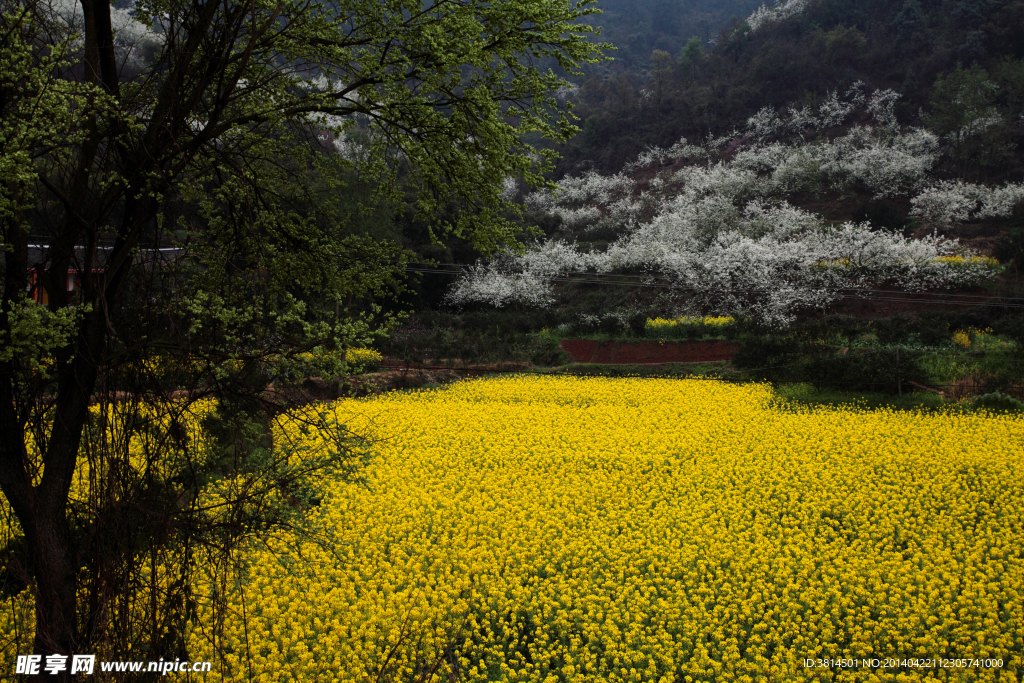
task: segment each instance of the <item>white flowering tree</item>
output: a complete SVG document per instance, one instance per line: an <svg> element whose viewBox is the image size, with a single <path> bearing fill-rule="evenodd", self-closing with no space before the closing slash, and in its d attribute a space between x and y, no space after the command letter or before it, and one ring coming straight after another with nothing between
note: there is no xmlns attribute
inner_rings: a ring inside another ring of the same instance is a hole
<svg viewBox="0 0 1024 683"><path fill-rule="evenodd" d="M1024 184L1005 183L1001 186L985 186L957 181L941 181L927 188L911 199L912 209L911 214L919 217L931 224L946 226L974 219L1011 216L1014 206L1024 201Z"/></svg>
<svg viewBox="0 0 1024 683"><path fill-rule="evenodd" d="M643 272L672 288L680 308L686 312L728 314L749 317L774 326L786 325L802 309L825 307L847 291L868 289L883 283L912 290L973 285L998 273L998 264L936 234L917 240L864 223L829 224L817 215L790 205L786 198L801 192L868 192L876 198L913 197L913 214L934 228L971 217L1006 215L1024 198L1024 186L987 188L959 183L936 183L932 172L940 153L938 137L921 128L900 129L892 112L899 95L889 89L868 94L859 82L842 97L832 92L816 110L808 107L780 114L767 107L750 119L744 131L694 144L682 140L669 149L649 148L622 173L607 177L592 173L561 181L557 192L528 196L530 206L561 216L571 235L605 220L619 227L619 236L605 251L583 253L562 240L539 243L522 256L508 255L466 273L448 294L452 303L548 305L556 300L551 278L586 273ZM673 161L672 169L659 172L642 193L627 174L663 161ZM846 131L829 139L808 141L819 132L847 124ZM652 219L638 219L640 206L651 207ZM872 124L847 126L854 114Z"/></svg>
<svg viewBox="0 0 1024 683"><path fill-rule="evenodd" d="M778 23L801 13L811 4L812 0L780 0L771 7L763 4L745 20L753 32L761 28L771 24Z"/></svg>

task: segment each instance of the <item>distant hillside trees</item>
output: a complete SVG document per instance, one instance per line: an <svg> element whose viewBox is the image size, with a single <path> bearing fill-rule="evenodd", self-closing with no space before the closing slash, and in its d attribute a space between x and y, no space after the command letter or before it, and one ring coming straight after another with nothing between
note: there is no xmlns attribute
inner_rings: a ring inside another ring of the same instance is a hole
<svg viewBox="0 0 1024 683"><path fill-rule="evenodd" d="M742 131L692 144L683 139L668 149L650 148L625 169L656 173L644 189L626 174L604 175L593 172L563 178L556 193L536 193L525 198L530 207L559 217L563 231L519 256L509 254L468 271L449 293L450 303L485 302L499 307L514 302L541 307L555 302L554 278L621 273L639 275L667 289L680 313L742 316L776 327L785 326L799 312L826 306L846 291L889 285L911 290L976 285L1000 273L999 264L933 232L919 239L866 222L833 223L786 202L793 195L857 191L877 198L912 197L913 214L931 228L976 216L1008 216L1024 199L1024 184L990 187L937 181L934 172L939 160L939 137L924 129L898 126L894 112L899 95L891 90L867 92L860 83L843 96L833 93L817 108L790 109L782 115L767 106L749 119ZM575 240L613 234L606 249L580 249Z"/></svg>
<svg viewBox="0 0 1024 683"><path fill-rule="evenodd" d="M925 125L944 136L956 131L927 117L947 117L936 108L955 99L950 89L983 70L994 87L986 94L993 100L975 111L993 107L1000 117L978 134L969 133L967 144L944 138L943 144L960 145L960 153L950 158L956 174L998 180L1024 175L1024 128L1019 97L1024 85L1012 76L1024 61L1024 0L957 0L941 2L867 0L855 3L838 0L792 0L742 13L722 27L713 41L667 51L678 59L670 79L663 69L649 70L650 51L641 63L630 47L631 60L616 60L599 76L592 76L581 85L576 112L585 122L585 132L560 149L564 154L555 174L578 174L588 163L605 172L615 172L649 145L668 146L681 137L693 139L730 132L763 107L784 108L820 104L832 90L844 91L859 79L874 88L896 90L903 94L895 112L903 125ZM655 110L639 95L657 78L659 96ZM968 155L972 160L970 169L963 165Z"/></svg>

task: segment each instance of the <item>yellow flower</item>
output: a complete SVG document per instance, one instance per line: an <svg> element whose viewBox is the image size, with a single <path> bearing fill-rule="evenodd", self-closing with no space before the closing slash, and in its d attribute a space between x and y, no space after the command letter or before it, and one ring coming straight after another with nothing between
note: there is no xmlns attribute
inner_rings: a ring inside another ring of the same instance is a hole
<svg viewBox="0 0 1024 683"><path fill-rule="evenodd" d="M269 680L409 680L435 669L434 681L506 682L920 680L937 677L935 670L805 669L804 658L983 657L1002 660L1002 669L959 670L948 678L1018 679L1024 650L1024 526L1022 522L1024 417L780 405L769 386L708 381L508 376L455 384L445 389L310 406L376 441L377 456L356 482L324 477L321 504L307 512L307 533L278 531L248 547L227 584L208 573L195 587L197 617L186 636L190 658L218 662L204 681L241 681L267 674ZM0 648L7 661L31 647L31 598L24 592L0 611ZM289 443L297 458L327 445L326 436L303 430L309 419L279 424L274 443ZM225 633L209 637L219 619Z"/></svg>

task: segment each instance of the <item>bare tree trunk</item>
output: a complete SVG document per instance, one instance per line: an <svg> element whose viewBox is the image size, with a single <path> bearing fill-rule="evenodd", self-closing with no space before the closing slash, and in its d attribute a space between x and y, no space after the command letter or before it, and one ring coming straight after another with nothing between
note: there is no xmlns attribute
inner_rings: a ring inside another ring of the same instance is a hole
<svg viewBox="0 0 1024 683"><path fill-rule="evenodd" d="M69 656L76 653L77 637L76 574L73 550L70 543L68 524L63 509L53 510L38 510L30 526L25 526L26 539L32 551L33 575L35 579L36 609L36 633L34 643L34 652L41 655L58 654ZM54 676L46 676L45 680L54 680Z"/></svg>
<svg viewBox="0 0 1024 683"><path fill-rule="evenodd" d="M25 435L15 410L14 377L8 368L0 368L0 487L10 503L25 535L36 613L34 652L40 655L61 655L84 654L75 651L78 644L77 611L77 557L67 517L67 502L83 430L88 414L88 403L96 381L96 351L102 348L106 331L93 313L85 319L80 331L75 359L62 369L51 437L42 458L44 472L38 485L32 486L32 468L25 443ZM38 680L66 680L71 666L57 677L48 674Z"/></svg>

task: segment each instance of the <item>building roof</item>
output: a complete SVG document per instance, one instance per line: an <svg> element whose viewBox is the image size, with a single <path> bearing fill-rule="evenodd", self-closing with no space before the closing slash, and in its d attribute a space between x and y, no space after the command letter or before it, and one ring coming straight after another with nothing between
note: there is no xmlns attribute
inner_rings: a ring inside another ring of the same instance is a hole
<svg viewBox="0 0 1024 683"><path fill-rule="evenodd" d="M135 254L137 262L154 263L173 261L184 253L184 249L176 247L170 248L138 249ZM50 245L42 244L29 244L28 249L28 267L32 270L40 268L45 269L49 267L50 253ZM107 246L96 246L94 260L90 268L95 271L102 271L106 269L113 252L113 247ZM73 255L69 265L69 270L76 271L84 270L86 261L88 246L75 246Z"/></svg>

